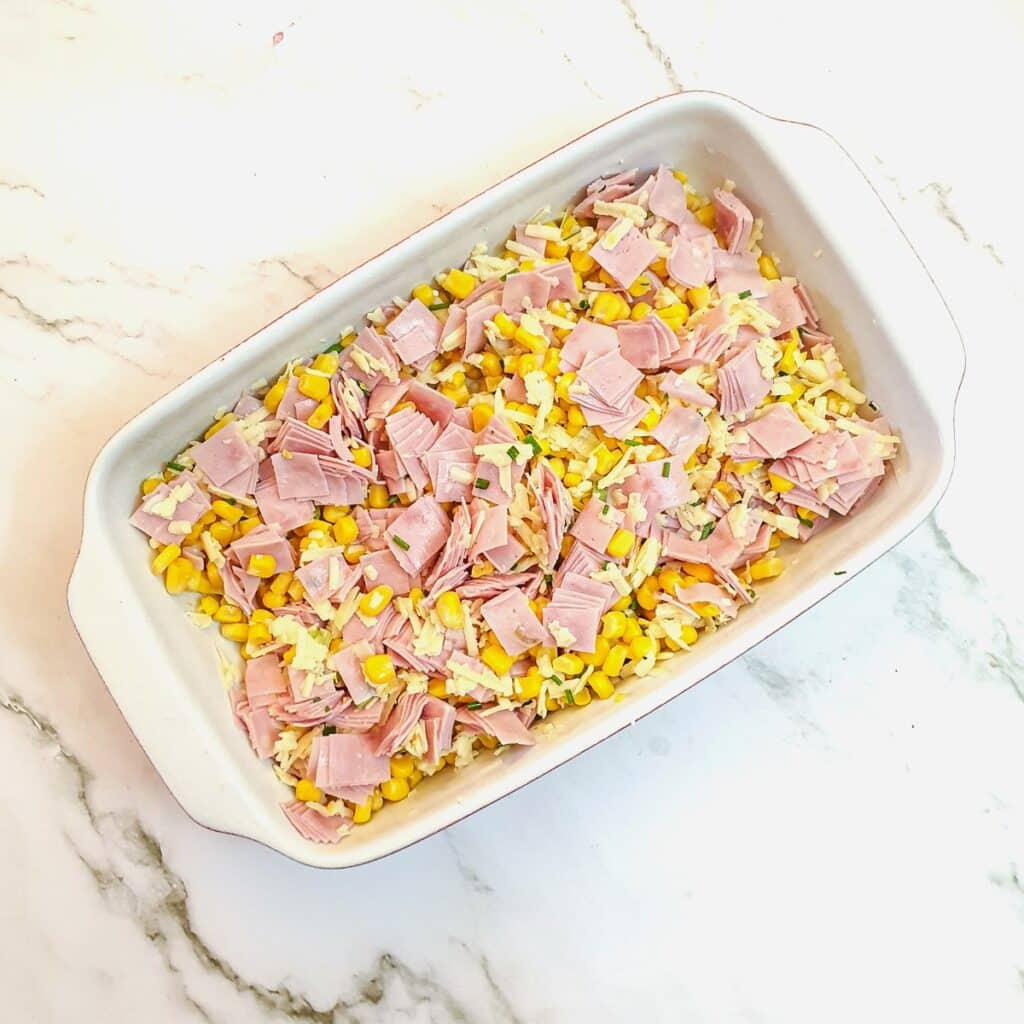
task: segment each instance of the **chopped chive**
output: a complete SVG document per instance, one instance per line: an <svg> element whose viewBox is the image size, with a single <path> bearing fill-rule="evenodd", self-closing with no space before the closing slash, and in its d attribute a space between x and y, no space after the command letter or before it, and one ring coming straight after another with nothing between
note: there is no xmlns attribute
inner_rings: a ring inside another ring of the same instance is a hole
<svg viewBox="0 0 1024 1024"><path fill-rule="evenodd" d="M704 525L701 532L700 540L706 540L713 531L715 527L715 522L711 522Z"/></svg>
<svg viewBox="0 0 1024 1024"><path fill-rule="evenodd" d="M606 560L602 562L601 567L602 570L607 570L610 564L611 564L609 560Z"/></svg>
<svg viewBox="0 0 1024 1024"><path fill-rule="evenodd" d="M322 736L329 736L334 734L337 732L337 728L332 725L324 725L322 731Z"/></svg>
<svg viewBox="0 0 1024 1024"><path fill-rule="evenodd" d="M869 400L868 403L867 403L872 410L877 412L878 411L878 407L875 403L874 401Z"/></svg>
<svg viewBox="0 0 1024 1024"><path fill-rule="evenodd" d="M752 293L751 290L745 290L739 293L738 298L742 300L750 297Z"/></svg>
<svg viewBox="0 0 1024 1024"><path fill-rule="evenodd" d="M488 489L490 485L490 481L486 479L482 478L477 478L475 482L475 486L477 489L484 490Z"/></svg>
<svg viewBox="0 0 1024 1024"><path fill-rule="evenodd" d="M366 384L361 381L356 381L360 389L365 395L369 396L370 392L369 388Z"/></svg>
<svg viewBox="0 0 1024 1024"><path fill-rule="evenodd" d="M324 354L340 352L342 347L340 341L333 344L324 350L323 349Z"/></svg>
<svg viewBox="0 0 1024 1024"><path fill-rule="evenodd" d="M544 578L547 585L551 585L553 581L553 574L545 574Z"/></svg>
<svg viewBox="0 0 1024 1024"><path fill-rule="evenodd" d="M446 302L441 302L429 305L428 308L431 311L437 311L449 308L450 303Z"/></svg>
<svg viewBox="0 0 1024 1024"><path fill-rule="evenodd" d="M581 299L578 304L578 308L581 310L586 310L590 308L590 303L585 299Z"/></svg>
<svg viewBox="0 0 1024 1024"><path fill-rule="evenodd" d="M535 456L541 454L542 450L542 444L531 434L527 434L524 439L531 447L533 449Z"/></svg>
<svg viewBox="0 0 1024 1024"><path fill-rule="evenodd" d="M185 467L173 461L166 462L166 468L179 472L185 471Z"/></svg>
<svg viewBox="0 0 1024 1024"><path fill-rule="evenodd" d="M799 521L804 525L809 528L813 527L813 520L808 519L802 516L798 516Z"/></svg>
<svg viewBox="0 0 1024 1024"><path fill-rule="evenodd" d="M635 597L630 599L629 609L634 612L639 612L640 608L639 604Z"/></svg>
<svg viewBox="0 0 1024 1024"><path fill-rule="evenodd" d="M514 445L511 445L507 450L506 454L513 460L517 459L520 453L518 448Z"/></svg>
<svg viewBox="0 0 1024 1024"><path fill-rule="evenodd" d="M550 676L550 680L560 687L565 687L565 682L557 676Z"/></svg>
<svg viewBox="0 0 1024 1024"><path fill-rule="evenodd" d="M602 509L602 515L607 515L610 509L610 505L609 504L605 504Z"/></svg>
<svg viewBox="0 0 1024 1024"><path fill-rule="evenodd" d="M575 705L574 697L571 691L566 690L564 696L568 704Z"/></svg>
<svg viewBox="0 0 1024 1024"><path fill-rule="evenodd" d="M237 505L237 501L233 498L226 498L227 503L233 506Z"/></svg>
<svg viewBox="0 0 1024 1024"><path fill-rule="evenodd" d="M847 570L842 570L840 571L836 571L832 574L836 576L841 576L847 574Z"/></svg>
<svg viewBox="0 0 1024 1024"><path fill-rule="evenodd" d="M371 695L362 702L357 704L356 707L360 709L367 707L370 704L377 699L375 695Z"/></svg>
<svg viewBox="0 0 1024 1024"><path fill-rule="evenodd" d="M393 506L399 502L399 495L389 495L388 500L388 505Z"/></svg>
<svg viewBox="0 0 1024 1024"><path fill-rule="evenodd" d="M662 470L662 477L667 479L670 475L671 469L671 463L667 461L663 463Z"/></svg>
<svg viewBox="0 0 1024 1024"><path fill-rule="evenodd" d="M397 535L392 535L391 539L393 543L401 549L407 551L410 549L409 543Z"/></svg>
<svg viewBox="0 0 1024 1024"><path fill-rule="evenodd" d="M472 702L466 706L468 710L475 710L480 708L483 706L481 702Z"/></svg>
<svg viewBox="0 0 1024 1024"><path fill-rule="evenodd" d="M635 439L627 439L623 442L628 446L633 447L642 445L642 441Z"/></svg>

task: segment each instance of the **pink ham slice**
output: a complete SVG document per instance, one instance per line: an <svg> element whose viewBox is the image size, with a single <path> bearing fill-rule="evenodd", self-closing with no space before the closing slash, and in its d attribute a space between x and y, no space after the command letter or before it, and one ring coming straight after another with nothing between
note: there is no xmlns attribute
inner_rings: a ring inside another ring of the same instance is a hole
<svg viewBox="0 0 1024 1024"><path fill-rule="evenodd" d="M390 549L404 570L412 575L420 572L434 555L442 548L449 533L449 522L447 516L435 498L426 494L407 507L385 531L385 538Z"/></svg>
<svg viewBox="0 0 1024 1024"><path fill-rule="evenodd" d="M331 454L334 448L330 436L323 431L314 429L298 419L289 417L283 424L268 447L268 453L277 453L283 450L316 454Z"/></svg>
<svg viewBox="0 0 1024 1024"><path fill-rule="evenodd" d="M672 454L688 459L698 447L706 442L709 432L703 417L697 412L684 406L674 406L651 431L653 437Z"/></svg>
<svg viewBox="0 0 1024 1024"><path fill-rule="evenodd" d="M762 454L744 456L740 457L781 458L793 449L810 440L813 436L787 404L777 403L770 406L762 416L746 424L744 428L754 444Z"/></svg>
<svg viewBox="0 0 1024 1024"><path fill-rule="evenodd" d="M779 282L768 291L766 295L758 300L759 306L780 322L770 329L771 337L778 337L796 327L802 326L807 319L805 310L793 286Z"/></svg>
<svg viewBox="0 0 1024 1024"><path fill-rule="evenodd" d="M546 245L545 239L533 237L526 234L526 223L514 224L514 238L517 243L531 248L542 257L545 253Z"/></svg>
<svg viewBox="0 0 1024 1024"><path fill-rule="evenodd" d="M623 513L598 497L592 496L576 518L568 533L595 551L604 551L615 532L623 523Z"/></svg>
<svg viewBox="0 0 1024 1024"><path fill-rule="evenodd" d="M378 752L379 745L376 738L368 734L351 734L338 733L328 736L320 736L314 742L318 749L315 763L311 749L310 767L315 769L314 783L327 793L336 793L339 788L358 786L373 786L390 778L390 760L387 754Z"/></svg>
<svg viewBox="0 0 1024 1024"><path fill-rule="evenodd" d="M299 834L308 840L322 844L333 844L341 841L349 830L351 819L348 813L328 816L312 809L306 802L292 801L281 806L284 814Z"/></svg>
<svg viewBox="0 0 1024 1024"><path fill-rule="evenodd" d="M597 356L615 351L620 344L615 328L590 320L580 319L566 338L560 354L560 369L564 372L579 369L588 356Z"/></svg>
<svg viewBox="0 0 1024 1024"><path fill-rule="evenodd" d="M619 346L624 359L638 369L656 369L660 367L659 336L654 326L649 321L621 323L617 328Z"/></svg>
<svg viewBox="0 0 1024 1024"><path fill-rule="evenodd" d="M536 739L513 709L491 710L486 714L460 707L456 713L456 720L470 733L494 736L503 745L535 745Z"/></svg>
<svg viewBox="0 0 1024 1024"><path fill-rule="evenodd" d="M471 519L469 509L461 503L454 511L443 550L425 581L425 585L429 591L429 596L433 597L445 590L453 589L470 574L469 550L472 539Z"/></svg>
<svg viewBox="0 0 1024 1024"><path fill-rule="evenodd" d="M335 554L322 557L308 563L296 571L295 575L303 585L306 600L316 601L333 600L338 603L346 598L357 583L361 576L361 569L357 566L349 566L340 555ZM331 586L332 573L335 579L335 586Z"/></svg>
<svg viewBox="0 0 1024 1024"><path fill-rule="evenodd" d="M195 461L196 465L210 481L215 486L219 487L251 469L259 460L257 450L246 441L239 425L236 421L232 421L207 440L191 449L189 453Z"/></svg>
<svg viewBox="0 0 1024 1024"><path fill-rule="evenodd" d="M590 248L590 256L613 278L624 288L629 288L657 256L657 251L652 242L637 229L634 225L621 237L612 249L605 248L602 238ZM622 222L621 217L612 227L614 231Z"/></svg>
<svg viewBox="0 0 1024 1024"><path fill-rule="evenodd" d="M686 379L679 374L670 371L661 381L660 387L664 394L678 399L688 404L706 408L714 408L717 403L716 399L697 384Z"/></svg>
<svg viewBox="0 0 1024 1024"><path fill-rule="evenodd" d="M427 741L427 749L423 757L424 762L432 765L437 763L452 747L453 732L456 719L456 709L449 703L434 697L429 697L424 706L421 719Z"/></svg>
<svg viewBox="0 0 1024 1024"><path fill-rule="evenodd" d="M761 365L758 361L755 346L751 344L742 349L722 365L718 371L719 408L722 415L736 415L753 409L771 390L771 381L763 376Z"/></svg>
<svg viewBox="0 0 1024 1024"><path fill-rule="evenodd" d="M184 521L192 528L198 519L209 510L211 503L207 494L200 486L196 477L188 471L176 475L169 483L162 483L143 499L142 503L130 517L130 523L147 535L164 544L180 543L182 535L170 533L169 527L172 521ZM178 503L169 519L146 511L145 509L154 507L162 500L170 496L172 489L188 484L192 492L186 500Z"/></svg>
<svg viewBox="0 0 1024 1024"><path fill-rule="evenodd" d="M264 525L260 525L231 544L229 550L235 553L241 566L247 570L250 558L255 555L270 555L275 561L274 573L292 571L295 567L294 553L289 542L277 532Z"/></svg>
<svg viewBox="0 0 1024 1024"><path fill-rule="evenodd" d="M364 705L378 695L367 679L362 669L363 663L375 652L370 643L364 640L350 645L337 652L331 660L331 664L338 672L355 706Z"/></svg>
<svg viewBox="0 0 1024 1024"><path fill-rule="evenodd" d="M568 260L562 260L551 264L546 264L539 268L539 272L547 278L551 285L549 300L565 300L575 303L580 296L576 286L574 270Z"/></svg>
<svg viewBox="0 0 1024 1024"><path fill-rule="evenodd" d="M529 308L536 309L546 307L549 300L552 287L550 279L540 270L511 274L506 280L502 295L502 308L506 313L515 314Z"/></svg>
<svg viewBox="0 0 1024 1024"><path fill-rule="evenodd" d="M442 325L430 310L418 299L414 299L385 328L392 341L395 352L403 362L420 368L420 364L426 364L438 350L442 332Z"/></svg>
<svg viewBox="0 0 1024 1024"><path fill-rule="evenodd" d="M431 419L439 426L443 428L447 427L453 419L456 406L454 401L433 388L429 388L418 381L413 381L409 384L406 398L413 402L419 411Z"/></svg>
<svg viewBox="0 0 1024 1024"><path fill-rule="evenodd" d="M682 229L672 241L667 266L670 277L678 283L690 287L695 287L713 280L715 271L714 254L717 248L715 237L711 231L698 224L692 224Z"/></svg>
<svg viewBox="0 0 1024 1024"><path fill-rule="evenodd" d="M466 339L464 349L464 356L478 354L485 346L484 324L487 320L491 320L501 310L501 306L488 302L475 304L467 313L466 326Z"/></svg>
<svg viewBox="0 0 1024 1024"><path fill-rule="evenodd" d="M388 759L399 750L419 720L426 705L431 698L427 693L411 694L407 692L401 695L383 727L381 734L376 741L375 751L379 756Z"/></svg>
<svg viewBox="0 0 1024 1024"><path fill-rule="evenodd" d="M250 708L256 709L270 706L287 696L288 689L278 655L271 653L247 660L245 664L244 682L245 692Z"/></svg>
<svg viewBox="0 0 1024 1024"><path fill-rule="evenodd" d="M481 578L467 580L456 589L461 598L471 600L490 598L510 588L522 588L528 597L535 595L543 578L539 571L514 573L494 573Z"/></svg>
<svg viewBox="0 0 1024 1024"><path fill-rule="evenodd" d="M717 225L726 241L729 251L735 253L742 252L747 249L754 220L753 215L747 206L734 194L723 189L714 189L713 200Z"/></svg>
<svg viewBox="0 0 1024 1024"><path fill-rule="evenodd" d="M564 486L544 460L537 460L529 479L529 485L536 499L545 529L546 554L541 563L546 570L551 571L559 556L561 543L574 512L574 508L571 496Z"/></svg>
<svg viewBox="0 0 1024 1024"><path fill-rule="evenodd" d="M366 581L365 588L369 590L382 584L391 587L396 596L408 595L413 585L414 577L404 570L391 550L383 549L362 555L359 561L360 568Z"/></svg>
<svg viewBox="0 0 1024 1024"><path fill-rule="evenodd" d="M518 590L510 589L484 603L480 610L482 615L506 652L513 657L519 656L535 645L545 642L548 636L547 631L531 608L525 594Z"/></svg>
<svg viewBox="0 0 1024 1024"><path fill-rule="evenodd" d="M649 196L649 208L652 213L678 226L693 223L695 219L687 206L685 188L668 167L661 165L657 170Z"/></svg>
<svg viewBox="0 0 1024 1024"><path fill-rule="evenodd" d="M601 617L615 599L615 589L609 584L592 580L576 573L566 573L561 583L555 587L550 601L543 609L543 624L549 631L556 624L562 629L566 629L574 638L568 649L585 653L594 653L597 633Z"/></svg>
<svg viewBox="0 0 1024 1024"><path fill-rule="evenodd" d="M316 455L307 453L278 453L270 457L278 493L284 499L316 500L326 498L328 490L324 474Z"/></svg>
<svg viewBox="0 0 1024 1024"><path fill-rule="evenodd" d="M760 274L756 257L747 252L734 253L718 250L713 253L715 276L720 294L732 293L739 294L750 291L750 297L761 298L767 294L766 283Z"/></svg>
<svg viewBox="0 0 1024 1024"><path fill-rule="evenodd" d="M339 363L339 369L348 376L372 389L379 381L392 378L396 380L400 365L394 350L385 336L380 335L370 327L364 327L357 336L354 343L342 351ZM380 371L365 372L358 367L354 360L354 352L357 348L386 367L386 372ZM337 407L341 409L344 403L336 402Z"/></svg>
<svg viewBox="0 0 1024 1024"><path fill-rule="evenodd" d="M657 512L678 508L692 499L692 492L685 469L686 456L674 455L667 459L661 459L639 465L636 473L626 479L621 486L620 493L626 497L633 493L639 493L650 518Z"/></svg>

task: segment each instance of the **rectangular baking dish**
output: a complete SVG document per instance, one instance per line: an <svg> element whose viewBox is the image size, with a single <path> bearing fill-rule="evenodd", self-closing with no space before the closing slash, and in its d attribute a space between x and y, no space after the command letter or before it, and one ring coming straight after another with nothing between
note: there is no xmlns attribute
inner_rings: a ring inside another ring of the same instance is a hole
<svg viewBox="0 0 1024 1024"><path fill-rule="evenodd" d="M327 867L353 866L386 855L444 828L535 779L677 696L811 607L909 533L938 502L952 470L954 405L964 367L963 342L925 268L868 182L837 142L813 126L774 119L716 93L686 93L653 101L601 126L505 180L362 265L229 351L130 421L103 447L92 468L85 490L83 540L69 586L69 609L90 655L138 740L185 811L201 825L257 840L303 863ZM852 375L886 412L905 443L888 479L866 509L799 550L788 571L733 623L647 678L622 685L625 701L594 702L583 712L553 716L554 730L538 734L537 746L479 759L466 769L442 774L332 848L313 845L294 832L277 805L289 794L265 763L257 761L233 720L216 668L214 630L198 631L184 617L184 599L171 600L150 573L147 540L127 523L143 478L207 426L214 408L231 405L252 380L273 375L291 357L317 350L372 307L450 265L460 265L476 242L500 243L511 227L547 203L557 208L598 175L628 167L652 168L661 162L684 168L701 191L731 177L750 206L767 220L766 244L807 286Z"/></svg>

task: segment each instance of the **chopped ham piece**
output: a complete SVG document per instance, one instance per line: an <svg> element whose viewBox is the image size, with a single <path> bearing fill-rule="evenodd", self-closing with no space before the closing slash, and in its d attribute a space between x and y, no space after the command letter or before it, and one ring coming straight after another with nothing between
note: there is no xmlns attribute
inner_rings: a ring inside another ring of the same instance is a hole
<svg viewBox="0 0 1024 1024"><path fill-rule="evenodd" d="M621 494L628 497L631 493L639 493L649 517L658 512L676 508L691 501L692 492L685 469L686 456L674 455L667 459L660 459L638 465L636 473L626 479L620 487Z"/></svg>
<svg viewBox="0 0 1024 1024"><path fill-rule="evenodd" d="M693 224L680 231L672 241L667 266L670 277L675 281L688 287L694 287L709 282L714 278L715 270L714 254L717 249L714 233L698 224Z"/></svg>
<svg viewBox="0 0 1024 1024"><path fill-rule="evenodd" d="M712 193L716 219L716 224L724 237L729 251L733 253L744 252L748 246L754 220L753 215L747 206L734 194L723 189L715 189Z"/></svg>
<svg viewBox="0 0 1024 1024"><path fill-rule="evenodd" d="M764 377L761 366L757 358L755 346L751 344L743 348L720 367L718 372L719 406L722 415L736 415L753 409L771 390L771 380Z"/></svg>
<svg viewBox="0 0 1024 1024"><path fill-rule="evenodd" d="M361 576L360 566L349 566L340 554L332 554L311 561L296 571L295 575L303 585L306 599L313 601L333 600L339 603L345 599L358 582Z"/></svg>
<svg viewBox="0 0 1024 1024"><path fill-rule="evenodd" d="M462 504L455 508L443 550L425 581L431 597L457 586L470 574L469 550L472 539L472 530L471 517L467 507Z"/></svg>
<svg viewBox="0 0 1024 1024"><path fill-rule="evenodd" d="M510 656L517 657L535 645L545 642L548 635L546 630L531 608L525 594L518 590L510 589L484 603L480 611L501 645Z"/></svg>
<svg viewBox="0 0 1024 1024"><path fill-rule="evenodd" d="M414 403L418 410L443 428L447 427L453 418L456 407L455 402L435 389L426 386L417 381L413 381L409 384L406 398Z"/></svg>
<svg viewBox="0 0 1024 1024"><path fill-rule="evenodd" d="M367 553L360 558L359 565L365 579L367 591L378 585L386 585L391 587L395 595L402 596L409 594L415 578L404 570L391 550L385 549Z"/></svg>
<svg viewBox="0 0 1024 1024"><path fill-rule="evenodd" d="M434 697L429 697L424 706L421 719L427 743L427 749L422 760L431 765L437 764L441 757L451 750L455 722L457 713L455 708L447 702Z"/></svg>
<svg viewBox="0 0 1024 1024"><path fill-rule="evenodd" d="M550 572L559 556L562 540L574 513L574 508L571 496L545 460L539 460L530 476L529 485L535 496L545 528L546 556L541 560L544 568Z"/></svg>
<svg viewBox="0 0 1024 1024"><path fill-rule="evenodd" d="M377 692L366 678L362 667L367 658L373 654L374 650L370 643L364 640L349 645L336 653L330 663L337 671L355 706L362 706L377 696Z"/></svg>
<svg viewBox="0 0 1024 1024"><path fill-rule="evenodd" d="M255 555L270 555L275 561L274 573L290 571L295 568L294 554L290 544L282 535L266 526L260 525L238 539L231 544L229 550L235 553L242 567L247 570L250 558Z"/></svg>
<svg viewBox="0 0 1024 1024"><path fill-rule="evenodd" d="M170 481L159 484L142 502L129 519L130 523L147 535L164 544L180 543L182 535L170 532L171 523L187 523L190 531L198 519L209 510L211 503L210 499L193 474L186 471L179 474Z"/></svg>
<svg viewBox="0 0 1024 1024"><path fill-rule="evenodd" d="M444 511L431 495L421 497L405 509L384 533L390 549L402 567L410 574L418 573L442 547L449 533L449 521Z"/></svg>
<svg viewBox="0 0 1024 1024"><path fill-rule="evenodd" d="M580 319L566 338L560 353L560 368L563 372L578 370L588 356L597 356L616 351L619 345L619 339L615 328L590 320Z"/></svg>
<svg viewBox="0 0 1024 1024"><path fill-rule="evenodd" d="M668 396L677 398L691 405L707 408L714 408L717 403L716 399L697 384L686 379L679 374L670 371L661 381L661 390Z"/></svg>
<svg viewBox="0 0 1024 1024"><path fill-rule="evenodd" d="M747 457L769 458L778 459L814 437L788 404L778 403L771 406L759 417L745 424L744 428L752 441L764 453Z"/></svg>
<svg viewBox="0 0 1024 1024"><path fill-rule="evenodd" d="M399 361L387 338L379 334L370 327L364 327L357 336L354 342L342 351L339 362L339 369L346 375L372 389L380 380L385 379L396 383L398 379ZM361 369L361 362L371 366L368 370ZM339 409L343 408L341 403L336 403Z"/></svg>
<svg viewBox="0 0 1024 1024"><path fill-rule="evenodd" d="M384 725L376 746L377 755L387 759L400 749L419 720L430 698L427 693L402 693Z"/></svg>
<svg viewBox="0 0 1024 1024"><path fill-rule="evenodd" d="M335 793L339 788L355 786L373 786L390 778L390 755L378 751L379 741L370 734L353 734L337 733L329 736L321 736L314 740L315 755L311 748L310 767L315 771L314 783L326 793Z"/></svg>
<svg viewBox="0 0 1024 1024"><path fill-rule="evenodd" d="M569 531L570 534L591 549L603 552L617 529L621 527L624 519L623 513L595 495L591 497L579 514Z"/></svg>
<svg viewBox="0 0 1024 1024"><path fill-rule="evenodd" d="M693 214L689 211L686 201L686 192L684 186L666 166L662 165L657 170L649 197L649 208L652 213L678 226L694 223Z"/></svg>
<svg viewBox="0 0 1024 1024"><path fill-rule="evenodd" d="M819 323L818 313L805 287L802 283L797 283L795 287L795 293L803 308L807 326L813 330L817 330Z"/></svg>
<svg viewBox="0 0 1024 1024"><path fill-rule="evenodd" d="M270 457L278 493L284 499L316 500L326 498L328 491L325 476L316 455L307 453L287 453L281 452Z"/></svg>
<svg viewBox="0 0 1024 1024"><path fill-rule="evenodd" d="M647 237L642 234L636 227L631 225L611 249L606 248L602 238L590 250L590 254L601 267L624 288L629 288L657 256L657 250ZM624 224L621 218L610 230L617 233Z"/></svg>
<svg viewBox="0 0 1024 1024"><path fill-rule="evenodd" d="M617 596L613 587L609 584L592 580L588 577L570 572L564 575L561 583L555 587L550 601L543 609L543 624L549 631L558 647L585 653L594 653L597 633L601 617Z"/></svg>
<svg viewBox="0 0 1024 1024"><path fill-rule="evenodd" d="M539 269L510 275L505 283L502 295L502 308L507 313L518 313L526 309L536 309L546 307L550 297L551 289L550 279Z"/></svg>
<svg viewBox="0 0 1024 1024"><path fill-rule="evenodd" d="M523 572L519 573L495 573L476 579L471 579L458 586L457 591L460 597L467 600L486 599L512 588L522 587L527 596L531 596L531 591L536 594L536 589L542 577L539 572Z"/></svg>
<svg viewBox="0 0 1024 1024"><path fill-rule="evenodd" d="M806 313L792 285L776 282L766 295L758 299L758 304L780 323L769 331L772 337L778 337L796 327L802 326L806 321Z"/></svg>
<svg viewBox="0 0 1024 1024"><path fill-rule="evenodd" d="M335 815L327 815L313 809L309 804L299 801L293 801L282 805L282 810L289 821L302 836L308 840L323 844L333 844L341 841L350 829L351 817L347 812Z"/></svg>
<svg viewBox="0 0 1024 1024"><path fill-rule="evenodd" d="M684 406L676 406L669 410L657 425L651 431L653 437L672 454L687 460L699 446L705 443L709 434L704 418L697 412Z"/></svg>
<svg viewBox="0 0 1024 1024"><path fill-rule="evenodd" d="M502 309L499 304L485 303L467 311L466 328L466 339L464 350L464 356L473 355L483 350L486 340L484 332L484 325L486 321L491 320Z"/></svg>
<svg viewBox="0 0 1024 1024"><path fill-rule="evenodd" d="M259 460L258 452L245 438L237 421L231 421L207 440L192 448L189 453L195 461L196 465L214 486L220 486L243 473L248 472Z"/></svg>
<svg viewBox="0 0 1024 1024"><path fill-rule="evenodd" d="M278 702L287 694L288 690L278 655L272 653L249 659L245 664L244 681L246 698L250 708L255 709L267 707Z"/></svg>
<svg viewBox="0 0 1024 1024"><path fill-rule="evenodd" d="M414 299L400 314L387 325L386 330L392 341L395 351L404 363L416 366L427 363L437 351L441 338L442 326L432 312L419 299Z"/></svg>
<svg viewBox="0 0 1024 1024"><path fill-rule="evenodd" d="M740 294L748 291L753 298L760 298L767 294L766 284L759 271L756 257L746 252L734 253L717 250L713 253L715 275L720 294L732 293Z"/></svg>
<svg viewBox="0 0 1024 1024"><path fill-rule="evenodd" d="M530 746L535 744L535 738L528 728L512 709L487 709L486 713L460 708L456 712L456 719L468 732L493 736L503 745L523 745Z"/></svg>
<svg viewBox="0 0 1024 1024"><path fill-rule="evenodd" d="M289 416L280 428L268 448L268 452L275 453L285 451L318 454L330 454L334 448L330 436L325 432L311 428L306 423Z"/></svg>
<svg viewBox="0 0 1024 1024"><path fill-rule="evenodd" d="M514 238L517 243L534 249L540 256L544 256L546 245L546 240L542 238L532 237L526 233L527 224L522 223L514 225Z"/></svg>

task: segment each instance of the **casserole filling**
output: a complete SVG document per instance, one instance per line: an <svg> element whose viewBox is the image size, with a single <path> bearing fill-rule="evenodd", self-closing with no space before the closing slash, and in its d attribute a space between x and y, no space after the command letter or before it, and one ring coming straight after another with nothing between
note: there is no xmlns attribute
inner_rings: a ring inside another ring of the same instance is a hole
<svg viewBox="0 0 1024 1024"><path fill-rule="evenodd" d="M131 522L151 538L153 571L171 594L195 594L189 618L237 645L220 653L220 672L240 727L292 794L283 811L305 838L333 843L442 769L466 766L477 754L533 744L546 716L601 700L622 700L621 681L645 675L729 622L784 570L789 543L803 543L871 498L899 444L888 423L849 378L806 290L761 246L762 224L726 182L707 198L664 165L648 176L630 170L594 181L577 204L518 225L498 253L478 244L465 263L373 310L320 353L291 362L276 380L259 382L230 410L218 410L208 431L146 480Z"/></svg>

